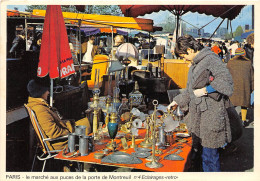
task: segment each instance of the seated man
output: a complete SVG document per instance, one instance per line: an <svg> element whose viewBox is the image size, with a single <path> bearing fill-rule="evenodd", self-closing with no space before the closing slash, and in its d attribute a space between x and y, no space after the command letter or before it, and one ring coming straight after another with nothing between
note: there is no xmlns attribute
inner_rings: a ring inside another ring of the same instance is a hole
<svg viewBox="0 0 260 181"><path fill-rule="evenodd" d="M66 120L62 120L59 114L54 108L50 107L48 103L47 104L47 100L49 93L49 88L34 80L30 80L27 86L27 89L29 93L28 104L27 104L35 113L40 126L45 138L55 138L67 135L70 133L74 132L74 126L78 125L82 125L86 126L86 135L88 135L91 131L89 120L86 118L81 119L75 122L74 121ZM56 141L52 143L51 142L50 150L60 150L64 148L67 144L67 140L62 140L60 141Z"/></svg>

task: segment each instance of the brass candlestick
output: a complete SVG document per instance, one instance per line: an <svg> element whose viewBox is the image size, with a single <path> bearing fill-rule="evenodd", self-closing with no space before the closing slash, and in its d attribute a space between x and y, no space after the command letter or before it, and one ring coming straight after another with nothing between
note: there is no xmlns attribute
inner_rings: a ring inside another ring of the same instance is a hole
<svg viewBox="0 0 260 181"><path fill-rule="evenodd" d="M95 108L99 106L98 103L99 105L99 96L100 90L98 89L93 89L93 94L94 92L93 99L93 104L90 105L91 108Z"/></svg>
<svg viewBox="0 0 260 181"><path fill-rule="evenodd" d="M97 140L98 139L97 135L98 119L98 114L100 109L99 106L99 96L100 92L99 85L99 81L100 69L95 69L95 73L94 88L92 91L93 93L93 103L90 107L94 109L93 114L93 130L94 140Z"/></svg>
<svg viewBox="0 0 260 181"><path fill-rule="evenodd" d="M150 139L149 138L149 130L150 126L149 125L150 121L150 117L147 117L146 120L146 131L145 140L142 142L140 144L141 147L147 148L152 146L152 143Z"/></svg>
<svg viewBox="0 0 260 181"><path fill-rule="evenodd" d="M155 156L155 152L156 152L155 148L156 144L156 140L157 139L153 139L152 152L152 161L145 164L147 167L152 168L159 168L163 166L163 164L159 163ZM153 128L152 132L153 138L155 138L155 132L156 116L157 118L156 114L157 110L156 109L157 104L158 106L158 102L159 101L155 100L153 102L154 107L154 111L152 115L152 121L154 125Z"/></svg>
<svg viewBox="0 0 260 181"><path fill-rule="evenodd" d="M163 164L159 163L157 158L156 160L155 153L155 140L153 140L152 153L152 161L145 164L147 167L152 168L159 168L163 166Z"/></svg>
<svg viewBox="0 0 260 181"><path fill-rule="evenodd" d="M157 100L153 100L154 110L151 117L151 121L150 124L151 122L150 128L151 126L151 132L150 139L153 140L155 139L155 132L156 124L157 114L156 116L157 111L156 106L158 105L158 101Z"/></svg>
<svg viewBox="0 0 260 181"><path fill-rule="evenodd" d="M155 124L154 126L154 122L152 120L152 118L149 125L150 125L151 135L150 133L150 138L148 139L153 140L154 140L154 133L153 135Z"/></svg>
<svg viewBox="0 0 260 181"><path fill-rule="evenodd" d="M98 110L99 112L98 108L94 108L93 115L93 130L94 140L97 140L98 139L97 134L98 119Z"/></svg>
<svg viewBox="0 0 260 181"><path fill-rule="evenodd" d="M132 145L131 143L130 148L136 148L137 146L135 143L135 136L132 132Z"/></svg>
<svg viewBox="0 0 260 181"><path fill-rule="evenodd" d="M90 106L94 109L93 114L93 130L94 140L97 140L97 136L96 133L97 135L98 121L98 116L100 108L99 107L99 96L100 90L96 88L94 89L93 90L93 95L94 93L93 100L93 104Z"/></svg>

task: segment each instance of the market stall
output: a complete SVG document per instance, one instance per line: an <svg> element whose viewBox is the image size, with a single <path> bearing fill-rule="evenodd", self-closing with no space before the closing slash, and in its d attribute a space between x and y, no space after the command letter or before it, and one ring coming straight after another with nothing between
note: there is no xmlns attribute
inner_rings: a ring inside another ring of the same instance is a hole
<svg viewBox="0 0 260 181"><path fill-rule="evenodd" d="M191 143L192 145L191 137L182 138L175 135L186 135L186 133L175 133L173 139L177 141L174 141L170 146L163 150L162 149L160 154L155 154L159 157L159 162L163 166L159 168L150 168L145 165L153 160L146 157L152 156L152 148L144 148L140 146L140 142L144 141L145 131L144 129L139 129L140 134L136 138L135 144L138 147L134 148L124 149L121 140L123 133L117 135L115 140L118 145L117 152L111 152L106 148L106 144L110 142L109 137L105 136L103 145L95 145L95 149L93 152L89 152L87 155L81 156L78 151L78 155L71 157L68 155L72 154L62 151L54 158L56 159L74 162L83 163L90 163L96 165L104 165L114 167L121 167L133 169L138 169L139 171L162 172L183 172L188 170L190 165L190 158L189 154L191 150ZM126 142L129 148L131 145L131 141ZM131 163L131 159L137 163ZM179 140L184 140L184 143L178 141ZM102 155L99 157L96 155ZM138 158L135 161L134 158ZM105 158L107 155L107 159Z"/></svg>

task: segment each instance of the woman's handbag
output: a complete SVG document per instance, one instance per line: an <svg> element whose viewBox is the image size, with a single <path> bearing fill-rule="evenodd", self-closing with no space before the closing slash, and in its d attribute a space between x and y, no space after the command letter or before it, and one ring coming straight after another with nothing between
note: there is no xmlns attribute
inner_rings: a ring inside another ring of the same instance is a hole
<svg viewBox="0 0 260 181"><path fill-rule="evenodd" d="M231 132L232 138L232 142L238 140L242 135L243 131L243 127L242 122L238 114L230 100L229 97L222 94L218 92L215 92L208 94L208 96L217 101L219 101L224 98L224 102L229 119L230 123ZM192 88L195 89L203 88L204 87L208 85L209 85L212 80L211 76L211 72L208 70L204 70L200 75L196 81L194 83Z"/></svg>
<svg viewBox="0 0 260 181"><path fill-rule="evenodd" d="M224 102L228 116L229 118L231 131L232 141L233 142L237 140L242 136L243 132L243 127L242 122L238 114L230 100L229 97L225 96L223 96Z"/></svg>
<svg viewBox="0 0 260 181"><path fill-rule="evenodd" d="M208 85L210 85L210 83L214 78L215 77L211 76L211 72L210 71L206 69L207 70L205 70L201 73L197 79L193 84L192 88L195 89L199 89L204 87ZM222 96L223 95L217 92L211 92L213 93L209 93L208 96L217 101L221 100Z"/></svg>

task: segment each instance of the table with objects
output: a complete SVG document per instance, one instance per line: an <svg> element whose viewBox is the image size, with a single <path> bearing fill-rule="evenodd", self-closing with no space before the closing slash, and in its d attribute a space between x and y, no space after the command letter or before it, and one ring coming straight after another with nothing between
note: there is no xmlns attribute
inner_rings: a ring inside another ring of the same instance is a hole
<svg viewBox="0 0 260 181"><path fill-rule="evenodd" d="M135 148L131 148L132 142L131 134L127 134L123 132L118 132L114 140L117 145L115 150L113 151L107 148L107 144L111 142L111 140L107 132L103 134L103 138L94 142L94 149L84 156L80 156L80 154L76 154L70 157L71 153L66 152L66 150L61 151L54 159L57 159L75 162L87 163L110 166L130 168L154 172L183 172L187 170L190 164L189 157L192 145L192 139L186 131L181 131L175 130L170 144L168 142L168 146L164 146L164 149L159 148L156 146L152 147L143 147L141 146L144 141L146 133L146 129L141 127L138 131L138 136L135 136L134 142ZM156 162L154 166L160 168L150 168L154 167L152 162ZM124 143L121 141L125 139ZM153 156L153 151L155 152ZM146 166L150 164L150 166Z"/></svg>

